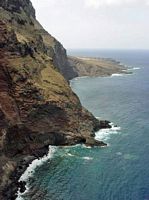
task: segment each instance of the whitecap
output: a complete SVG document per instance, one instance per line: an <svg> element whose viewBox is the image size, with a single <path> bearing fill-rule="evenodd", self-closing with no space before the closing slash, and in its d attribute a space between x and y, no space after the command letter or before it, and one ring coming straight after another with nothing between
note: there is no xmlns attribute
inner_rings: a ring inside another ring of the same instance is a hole
<svg viewBox="0 0 149 200"><path fill-rule="evenodd" d="M83 157L84 160L93 160L93 158L91 157Z"/></svg>
<svg viewBox="0 0 149 200"><path fill-rule="evenodd" d="M122 152L117 152L116 155L121 156L122 154Z"/></svg>
<svg viewBox="0 0 149 200"><path fill-rule="evenodd" d="M125 74L115 74L117 73L113 74L112 73L111 77L114 77L117 76L115 77L119 76L123 76Z"/></svg>
<svg viewBox="0 0 149 200"><path fill-rule="evenodd" d="M17 195L17 196L16 200L23 200L23 198L24 200L23 195L28 192L29 188L29 186L28 182L29 178L33 176L34 173L36 168L52 158L56 150L56 147L54 146L49 146L49 150L47 155L43 156L42 158L33 160L32 162L21 177L20 177L19 181L25 181L26 183L26 189L24 193L21 193L20 190L18 190Z"/></svg>
<svg viewBox="0 0 149 200"><path fill-rule="evenodd" d="M142 68L137 67L133 67L133 70L140 70Z"/></svg>
<svg viewBox="0 0 149 200"><path fill-rule="evenodd" d="M112 123L112 122L108 124L111 126L110 130L117 131L121 130L121 127L115 126L114 123Z"/></svg>
<svg viewBox="0 0 149 200"><path fill-rule="evenodd" d="M81 155L76 155L69 153L65 154L70 157L76 157L78 159L90 160L94 160L92 159L94 158L86 156L84 157L79 156Z"/></svg>
<svg viewBox="0 0 149 200"><path fill-rule="evenodd" d="M127 70L127 71L140 70L142 68L138 67L132 67L128 69Z"/></svg>
<svg viewBox="0 0 149 200"><path fill-rule="evenodd" d="M68 156L73 157L76 155L70 154L72 153L67 153Z"/></svg>

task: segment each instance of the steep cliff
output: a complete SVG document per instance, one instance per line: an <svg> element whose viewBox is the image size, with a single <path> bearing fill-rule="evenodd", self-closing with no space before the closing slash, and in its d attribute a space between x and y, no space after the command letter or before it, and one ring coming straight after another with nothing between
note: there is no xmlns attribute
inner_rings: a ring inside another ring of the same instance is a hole
<svg viewBox="0 0 149 200"><path fill-rule="evenodd" d="M36 157L41 156L46 153L49 145L70 145L78 143L85 143L88 145L104 145L106 144L94 140L94 132L99 129L101 125L98 120L93 117L93 115L83 108L77 96L72 91L66 79L71 75L71 70L67 64L67 57L66 52L62 45L53 37L45 31L35 18L35 12L30 0L4 0L0 2L0 161L0 174L1 178L0 183L0 199L14 199L17 188L16 184L19 176L25 169L27 163Z"/></svg>

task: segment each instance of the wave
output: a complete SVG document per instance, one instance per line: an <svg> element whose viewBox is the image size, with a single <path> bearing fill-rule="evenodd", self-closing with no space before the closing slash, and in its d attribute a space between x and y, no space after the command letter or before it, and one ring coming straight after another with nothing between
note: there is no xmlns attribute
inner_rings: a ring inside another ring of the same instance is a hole
<svg viewBox="0 0 149 200"><path fill-rule="evenodd" d="M115 74L117 73L113 74L112 73L111 77L119 76L123 76L125 74Z"/></svg>
<svg viewBox="0 0 149 200"><path fill-rule="evenodd" d="M116 155L121 156L122 154L122 152L117 152Z"/></svg>
<svg viewBox="0 0 149 200"><path fill-rule="evenodd" d="M20 188L17 193L17 197L16 200L22 200L24 199L23 196L25 194L28 192L29 188L28 180L32 177L34 173L36 168L40 166L44 163L52 158L57 148L54 146L49 146L49 149L48 154L43 157L42 158L33 160L32 162L21 177L20 177L19 181L25 181L26 183L26 187L25 185L26 189L24 193L22 193L20 192Z"/></svg>
<svg viewBox="0 0 149 200"><path fill-rule="evenodd" d="M68 156L73 157L76 155L70 154L72 153L67 153Z"/></svg>
<svg viewBox="0 0 149 200"><path fill-rule="evenodd" d="M142 69L139 67L130 67L132 68L128 68L126 71L138 70Z"/></svg>
<svg viewBox="0 0 149 200"><path fill-rule="evenodd" d="M71 80L70 79L70 83L74 81L76 81L82 79L91 78L88 76L79 76L81 77L76 77Z"/></svg>
<svg viewBox="0 0 149 200"><path fill-rule="evenodd" d="M105 129L101 129L97 132L95 134L95 139L101 141L101 140L106 141L110 138L110 135L114 134L118 134L118 133L121 129L121 127L114 126L114 125L115 124L111 123L110 122L111 128Z"/></svg>
<svg viewBox="0 0 149 200"><path fill-rule="evenodd" d="M82 147L87 149L91 149L92 147L91 146L87 146L84 144L82 144Z"/></svg>
<svg viewBox="0 0 149 200"><path fill-rule="evenodd" d="M83 157L84 160L93 160L93 158L91 157Z"/></svg>
<svg viewBox="0 0 149 200"><path fill-rule="evenodd" d="M122 74L116 74L116 73L111 75L111 77L119 77L131 75L134 73L132 73L133 69L134 68L130 69L122 70L122 71L127 73Z"/></svg>
<svg viewBox="0 0 149 200"><path fill-rule="evenodd" d="M142 68L137 67L133 67L132 70L140 70Z"/></svg>
<svg viewBox="0 0 149 200"><path fill-rule="evenodd" d="M69 153L65 154L70 157L76 157L78 159L89 160L93 160L93 158L88 156L82 157L80 155L76 155Z"/></svg>

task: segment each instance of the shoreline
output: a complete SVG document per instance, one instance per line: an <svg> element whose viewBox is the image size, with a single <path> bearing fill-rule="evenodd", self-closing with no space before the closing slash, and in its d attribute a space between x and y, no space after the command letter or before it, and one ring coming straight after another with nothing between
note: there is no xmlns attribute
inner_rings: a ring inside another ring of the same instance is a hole
<svg viewBox="0 0 149 200"><path fill-rule="evenodd" d="M33 175L35 168L41 165L48 160L51 159L54 153L50 156L49 155L49 147L53 147L58 148L55 146L49 146L45 152L46 153L42 152L42 155L36 156L26 156L26 160L25 158L23 159L27 161L22 164L22 169L20 172L19 170L19 174L16 174L17 180L14 187L17 187L17 193L15 193L13 197L17 200L23 200L21 196L26 193L29 189L27 185L27 179ZM121 130L121 128L116 126L111 122L107 121L111 128L107 127L108 128L104 128L104 127L100 129L95 134L95 138L96 140L100 139L100 142L102 138L102 140L102 141L106 141L106 139L104 140L102 134L101 136L101 138L99 138L98 135L100 132L104 135L105 134L106 138L107 131L113 131L113 130L117 132L119 130ZM138 70L141 68L131 67L133 68L128 68L127 70L132 72L134 70ZM91 76L85 76L83 77L77 77L71 80L71 81L77 79L82 78L86 78ZM116 74L116 76L120 76L125 74L128 75L133 73L124 73L122 74ZM91 148L93 147L85 146L87 148ZM37 161L36 165L34 165L34 161L35 162ZM110 144L107 144L107 148L109 145ZM30 176L25 176L28 174ZM102 146L100 147L104 147L106 146ZM113 73L111 76L111 78L113 74L114 75ZM100 118L99 118L100 120L102 119ZM21 175L20 173L22 171ZM101 77L103 76L98 76ZM116 133L111 133L114 134ZM84 145L86 144L81 144ZM39 165L38 163L39 161ZM33 169L32 167L33 165Z"/></svg>
<svg viewBox="0 0 149 200"><path fill-rule="evenodd" d="M22 195L26 193L29 189L29 188L27 184L28 179L32 176L36 167L40 166L45 162L53 157L53 155L58 147L60 147L60 145L58 146L49 145L48 148L45 149L45 154L43 150L42 155L37 156L37 157L30 156L29 155L30 159L26 159L26 163L24 157L24 162L21 167L22 167L22 170L17 173L17 171L13 172L17 174L15 174L15 180L11 186L15 188L15 193L11 194L10 192L11 198L13 198L16 200L23 200ZM100 120L99 122L101 127L100 128L97 132L101 131L103 128L103 130L106 129L108 130L112 128L112 125L110 121L104 120ZM97 145L100 147L104 147L109 145L105 143L100 140L96 139L96 131L93 139L97 141ZM76 143L76 145L81 144L81 145L85 145L88 149L90 146L90 148L94 147L94 146L81 143ZM74 145L68 145L69 147ZM66 147L64 146L63 146L61 147ZM17 187L17 191L16 189Z"/></svg>
<svg viewBox="0 0 149 200"><path fill-rule="evenodd" d="M23 156L19 155L17 163L15 168L11 174L11 179L12 183L7 186L3 189L3 194L6 199L16 199L18 196L18 191L19 189L21 193L24 193L26 189L26 182L21 180L22 181L19 181L21 177L25 172L29 166L34 160L39 159L47 155L48 155L48 147L46 146L43 148L38 150L31 155L25 155Z"/></svg>
<svg viewBox="0 0 149 200"><path fill-rule="evenodd" d="M17 195L17 196L16 200L20 200L22 199L22 195L26 194L29 190L28 181L29 178L33 176L34 172L37 167L42 165L45 162L51 159L56 151L57 146L49 146L49 148L48 153L43 156L44 157L38 158L37 158L31 161L29 165L19 179L18 182L20 182L24 183L24 188L18 188ZM25 190L22 190L23 189Z"/></svg>
<svg viewBox="0 0 149 200"><path fill-rule="evenodd" d="M30 168L31 170L33 165L33 171L38 165L38 161L42 166L42 161L50 159L48 155L49 153L49 147L51 146L48 146L42 153L42 155L35 156L28 156L23 160L27 160L22 164L22 168L21 172L19 169L19 173L16 173L15 181L12 183L14 183L13 187L15 188L15 191L17 186L17 190L13 196L16 200L22 200L22 198L21 196L27 192L29 188L28 189L27 183L27 179L33 175L29 171ZM78 57L75 58L80 59L84 61L88 61L92 62L94 68L94 61L96 61L98 62L102 60L105 64L108 62L110 62L110 66L114 64L115 65L119 67L117 68L116 66L116 71L114 71L115 73L109 73L101 74L99 75L98 73L93 75L90 74L86 76L80 75L71 79L70 81L70 85L71 85L71 81L83 78L94 77L106 77L121 76L126 74L132 74L133 67L132 69L131 69L122 64L118 61L111 59L99 58L81 57L82 58ZM109 126L107 127L103 124L102 126L104 127L100 128L98 132L99 132L103 130L103 131L107 129L108 130L110 130ZM98 138L97 135L98 133L96 134L95 132L95 139ZM26 177L26 176L28 172L29 172L29 177ZM109 121L105 121L109 124L111 123ZM37 165L35 167L34 164L35 162ZM82 64L84 65L85 64L86 66L86 63ZM15 170L18 171L18 169ZM113 72L113 70L111 71L112 72ZM30 157L30 159L28 158ZM111 127L112 129L112 126ZM40 153L40 150L39 151ZM37 163L36 162L37 160Z"/></svg>
<svg viewBox="0 0 149 200"><path fill-rule="evenodd" d="M28 168L28 167L33 164L31 163L38 159L39 162L44 156L45 158L48 154L48 150L49 146L47 147L43 147L45 148L40 151L41 150L36 150L38 151L33 153L35 154L33 155L24 156L22 159L20 155L20 159L14 172L13 173L12 177L13 183L12 182L11 186L5 188L5 192L6 190L8 192L8 196L17 200L19 200L19 198L18 194L21 195L26 191L27 183L22 179L21 178ZM71 80L70 79L70 83L73 79L90 77L95 77L93 76L89 75L90 76L80 76L76 77ZM132 74L130 73L125 73L127 72L122 70L125 70L129 69L123 66L123 68L121 70L122 74ZM106 74L106 77L112 76L112 74ZM94 76L96 77L105 77L105 76L99 75L101 76L97 75L99 76ZM95 60L93 59L99 60L96 58L91 58L91 60ZM102 129L106 128L104 127L99 130L100 131ZM21 166L20 168L20 164L21 162ZM90 59L89 57L88 59ZM118 61L117 63L119 63ZM131 70L130 68L129 70ZM107 128L109 128L108 126ZM105 59L104 60L105 62ZM21 193L18 193L19 192Z"/></svg>
<svg viewBox="0 0 149 200"><path fill-rule="evenodd" d="M53 146L49 145L49 149L47 153L48 154L43 155L43 157L36 158L32 160L31 160L27 163L26 164L26 168L20 177L18 181L19 184L17 193L15 194L18 196L16 196L15 200L23 200L23 199L22 195L26 194L29 190L28 182L29 178L33 176L34 174L35 169L39 166L42 166L43 163L47 161L52 159L59 146ZM113 134L117 134L117 131L121 130L121 128L116 126L111 122L107 121L111 128L109 127L104 127L95 133L95 139L98 141L106 141L109 135ZM93 148L88 146L87 146L84 144L82 144L85 148ZM108 143L106 147L110 146L109 145ZM72 147L70 146L63 146L66 147ZM102 148L106 146L104 146L99 147ZM76 146L77 145L81 145L79 144L74 145ZM85 157L86 159L88 158L86 157Z"/></svg>

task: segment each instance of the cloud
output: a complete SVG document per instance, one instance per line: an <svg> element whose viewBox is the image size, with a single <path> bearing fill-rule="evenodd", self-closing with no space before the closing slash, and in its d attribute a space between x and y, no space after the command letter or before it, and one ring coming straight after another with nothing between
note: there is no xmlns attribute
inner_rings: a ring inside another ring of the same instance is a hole
<svg viewBox="0 0 149 200"><path fill-rule="evenodd" d="M148 24L149 14L148 10L149 8L149 0L31 0L36 9L37 18L50 34L57 38L66 48L128 48L136 48L149 49L149 28Z"/></svg>
<svg viewBox="0 0 149 200"><path fill-rule="evenodd" d="M132 6L141 5L149 5L149 0L84 0L86 5L86 6L91 7L98 8L102 6L129 6L134 5Z"/></svg>

